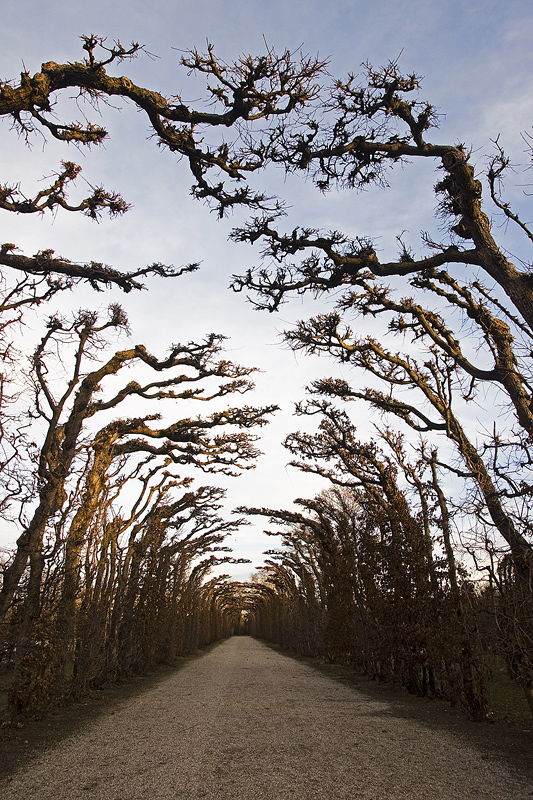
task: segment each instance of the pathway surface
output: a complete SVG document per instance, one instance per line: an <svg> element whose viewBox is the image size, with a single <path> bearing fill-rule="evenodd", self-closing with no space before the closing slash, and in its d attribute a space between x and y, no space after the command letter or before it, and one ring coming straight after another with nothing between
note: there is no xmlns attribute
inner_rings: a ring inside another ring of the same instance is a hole
<svg viewBox="0 0 533 800"><path fill-rule="evenodd" d="M402 800L469 800L532 800L533 786L525 784L510 766L494 762L450 733L400 716L387 701L373 699L247 637L233 637L124 704L114 713L105 714L56 746L47 750L0 788L1 800L201 800Z"/></svg>

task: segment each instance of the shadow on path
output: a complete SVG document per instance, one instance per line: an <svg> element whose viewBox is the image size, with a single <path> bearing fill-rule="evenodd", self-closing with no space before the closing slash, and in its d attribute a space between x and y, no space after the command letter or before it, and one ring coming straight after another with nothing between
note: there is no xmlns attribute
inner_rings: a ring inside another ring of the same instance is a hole
<svg viewBox="0 0 533 800"><path fill-rule="evenodd" d="M447 701L415 696L386 684L381 684L353 671L348 667L336 664L324 663L314 658L298 656L265 641L265 644L283 656L297 661L308 666L322 675L360 692L370 699L388 703L394 717L420 723L433 731L445 731L463 740L465 745L475 747L483 753L483 757L492 760L501 760L518 770L533 783L533 721L529 724L522 724L491 720L481 723L469 721L461 710L452 708Z"/></svg>
<svg viewBox="0 0 533 800"><path fill-rule="evenodd" d="M223 642L218 642L189 656L179 658L175 664L158 666L154 671L147 675L130 677L119 682L106 684L102 690L91 690L83 702L67 702L63 705L51 709L45 714L14 723L7 721L0 722L0 779L12 775L19 769L27 766L30 762L44 751L59 744L65 739L78 732L98 718L113 714L130 700L153 689L159 683L191 662L203 656Z"/></svg>

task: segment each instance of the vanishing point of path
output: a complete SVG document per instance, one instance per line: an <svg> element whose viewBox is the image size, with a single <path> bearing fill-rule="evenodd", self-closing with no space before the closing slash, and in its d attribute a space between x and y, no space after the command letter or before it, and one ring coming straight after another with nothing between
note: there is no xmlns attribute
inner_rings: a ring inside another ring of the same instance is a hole
<svg viewBox="0 0 533 800"><path fill-rule="evenodd" d="M111 711L94 719L75 733L42 753L0 787L1 800L201 800L402 800L462 800L468 798L499 800L532 800L533 786L511 766L495 761L451 732L398 714L391 703L338 682L293 659L286 657L250 637L233 637Z"/></svg>

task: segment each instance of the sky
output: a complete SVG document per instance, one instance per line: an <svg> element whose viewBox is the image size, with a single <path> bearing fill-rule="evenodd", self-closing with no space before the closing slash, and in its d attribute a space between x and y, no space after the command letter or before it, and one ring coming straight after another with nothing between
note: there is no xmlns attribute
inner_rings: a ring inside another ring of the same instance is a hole
<svg viewBox="0 0 533 800"><path fill-rule="evenodd" d="M116 68L139 84L192 103L202 95L202 85L178 65L181 51L211 43L219 57L230 62L243 53L259 54L270 48L303 52L329 60L329 73L340 77L359 72L366 61L378 66L398 57L401 69L424 76L421 97L433 103L441 115L440 129L432 134L434 142L449 143L463 142L473 150L473 160L480 171L497 135L517 164L526 161L521 133L531 129L533 116L532 61L533 8L528 0L511 0L504 5L490 0L335 0L284 0L233 2L229 0L144 1L4 0L0 33L0 78L17 80L22 68L35 74L43 61L70 62L82 57L79 35L93 33L124 43L140 42L150 54ZM36 138L29 149L4 120L0 122L0 181L20 184L29 192L66 157L79 163L88 182L121 192L132 208L124 217L96 224L78 214L26 219L5 213L0 219L0 242L15 242L27 255L49 247L73 261L101 261L127 271L156 261L178 265L201 261L200 271L173 281L149 280L147 292L124 295L114 289L100 295L81 287L70 296L71 307L102 307L119 301L129 314L132 342L142 342L161 355L171 342L195 340L212 331L226 335L229 359L263 370L256 377L257 391L246 400L253 405L277 403L282 407L258 446L265 452L256 469L228 483L227 509L240 505L288 508L295 497L310 497L325 485L286 466L289 456L280 444L284 436L302 426L293 415L293 403L305 396L304 387L315 378L343 372L324 360L291 353L281 343L280 334L296 320L328 308L327 298L316 304L294 300L274 315L256 312L228 288L230 274L243 272L260 261L257 249L228 242L229 230L243 218L238 215L220 222L204 205L189 196L190 181L186 166L151 141L145 120L125 103L116 102L117 109L103 110L103 121L111 136L104 146L85 151ZM372 189L363 195L345 192L321 195L303 180L286 180L280 171L264 177L267 187L287 198L292 209L288 217L304 225L343 230L350 235L376 235L379 249L394 256L396 235L406 230L407 242L417 247L422 230L433 230L435 165L426 163L396 170L388 190ZM251 558L252 564L226 570L244 580L273 542L261 535L261 521L242 530L233 543L235 557ZM370 420L359 419L362 438L370 429ZM0 531L0 544L9 542L12 532ZM216 481L198 475L198 484Z"/></svg>

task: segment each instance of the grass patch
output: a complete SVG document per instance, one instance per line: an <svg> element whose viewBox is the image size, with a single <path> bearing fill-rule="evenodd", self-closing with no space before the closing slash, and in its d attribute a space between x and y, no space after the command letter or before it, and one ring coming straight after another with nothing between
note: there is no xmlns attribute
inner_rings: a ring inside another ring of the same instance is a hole
<svg viewBox="0 0 533 800"><path fill-rule="evenodd" d="M495 719L520 723L531 723L531 713L524 692L517 682L510 676L504 661L499 655L490 655L485 659L489 670L489 679L487 685L488 700L490 711Z"/></svg>
<svg viewBox="0 0 533 800"><path fill-rule="evenodd" d="M5 669L0 669L0 719L2 719L6 712L7 708L9 690L11 685L13 672Z"/></svg>

